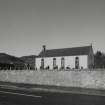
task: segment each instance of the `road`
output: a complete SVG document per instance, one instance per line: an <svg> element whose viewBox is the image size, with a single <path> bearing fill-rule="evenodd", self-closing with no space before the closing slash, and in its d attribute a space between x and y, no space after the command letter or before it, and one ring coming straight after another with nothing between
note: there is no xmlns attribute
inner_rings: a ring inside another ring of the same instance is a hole
<svg viewBox="0 0 105 105"><path fill-rule="evenodd" d="M46 88L41 89L40 86L36 88L36 86L33 90L33 88L20 87L22 88L19 87L3 85L0 85L0 105L105 105L105 95L103 94L98 94L99 93L97 92L96 92L97 94L90 94L91 93L87 94L86 92L86 95L83 91L79 92L74 92L74 90L72 90L72 92L67 89L64 90L68 90L66 91L63 90L65 89L55 89L55 91L53 87L52 91L53 90L52 92L50 89L44 89ZM105 91L103 91L99 92L100 93L102 93ZM78 88L77 90L79 90Z"/></svg>

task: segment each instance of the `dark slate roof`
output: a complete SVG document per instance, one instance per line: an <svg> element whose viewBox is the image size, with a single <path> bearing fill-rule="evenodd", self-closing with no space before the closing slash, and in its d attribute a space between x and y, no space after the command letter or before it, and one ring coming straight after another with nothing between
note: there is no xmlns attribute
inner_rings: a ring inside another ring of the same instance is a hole
<svg viewBox="0 0 105 105"><path fill-rule="evenodd" d="M63 56L69 56L82 55L88 55L90 51L91 49L92 51L92 46L86 46L82 47L78 47L68 48L58 49L54 49L46 50L44 53L43 51L41 52L40 53L37 57L50 57Z"/></svg>

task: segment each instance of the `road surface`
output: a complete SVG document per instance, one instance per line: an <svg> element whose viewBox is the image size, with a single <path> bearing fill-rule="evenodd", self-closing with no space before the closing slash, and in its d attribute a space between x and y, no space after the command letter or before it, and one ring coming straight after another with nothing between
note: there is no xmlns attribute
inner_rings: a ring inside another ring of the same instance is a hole
<svg viewBox="0 0 105 105"><path fill-rule="evenodd" d="M76 88L68 89L70 88L64 88L52 87L54 88L43 86L34 86L36 87L28 86L20 86L4 84L0 84L0 105L105 105L105 91L84 90Z"/></svg>

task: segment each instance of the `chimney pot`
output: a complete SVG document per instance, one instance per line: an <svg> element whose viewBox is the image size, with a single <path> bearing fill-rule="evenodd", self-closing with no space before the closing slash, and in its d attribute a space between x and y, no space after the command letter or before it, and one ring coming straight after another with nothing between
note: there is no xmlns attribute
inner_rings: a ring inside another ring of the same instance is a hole
<svg viewBox="0 0 105 105"><path fill-rule="evenodd" d="M43 45L43 52L47 51L46 50L46 45Z"/></svg>

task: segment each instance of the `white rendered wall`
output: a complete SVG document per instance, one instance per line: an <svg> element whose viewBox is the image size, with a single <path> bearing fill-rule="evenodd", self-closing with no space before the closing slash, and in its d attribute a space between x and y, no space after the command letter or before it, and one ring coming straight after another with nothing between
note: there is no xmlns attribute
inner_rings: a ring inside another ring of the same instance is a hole
<svg viewBox="0 0 105 105"><path fill-rule="evenodd" d="M86 55L82 56L79 57L80 61L80 66L82 66L84 68L88 68L88 56Z"/></svg>
<svg viewBox="0 0 105 105"><path fill-rule="evenodd" d="M50 69L53 69L53 58L56 58L56 66L57 64L59 69L61 66L61 57L45 57L44 60L44 65L45 67L50 66ZM41 63L41 59L43 58L36 58L36 65L37 69L40 69Z"/></svg>
<svg viewBox="0 0 105 105"><path fill-rule="evenodd" d="M51 70L53 67L53 58L51 57L46 57L48 58L44 58L45 62L45 67L49 66Z"/></svg>
<svg viewBox="0 0 105 105"><path fill-rule="evenodd" d="M65 67L69 66L71 68L75 68L75 57L79 57L79 66L84 68L88 68L87 64L88 66L88 62L87 57L88 59L87 55L82 55L80 56L64 56L65 62ZM61 58L63 57L45 57L44 59L44 63L45 67L50 66L50 69L53 69L53 58L56 58L56 66L57 64L59 69L61 66ZM37 69L40 69L41 63L41 58L36 58L36 65Z"/></svg>
<svg viewBox="0 0 105 105"><path fill-rule="evenodd" d="M71 68L75 68L75 58L78 57L79 57L79 66L85 68L89 68L87 67L88 63L87 60L88 62L87 57L87 55L83 55L81 56L66 56L65 59L65 67L69 66Z"/></svg>

